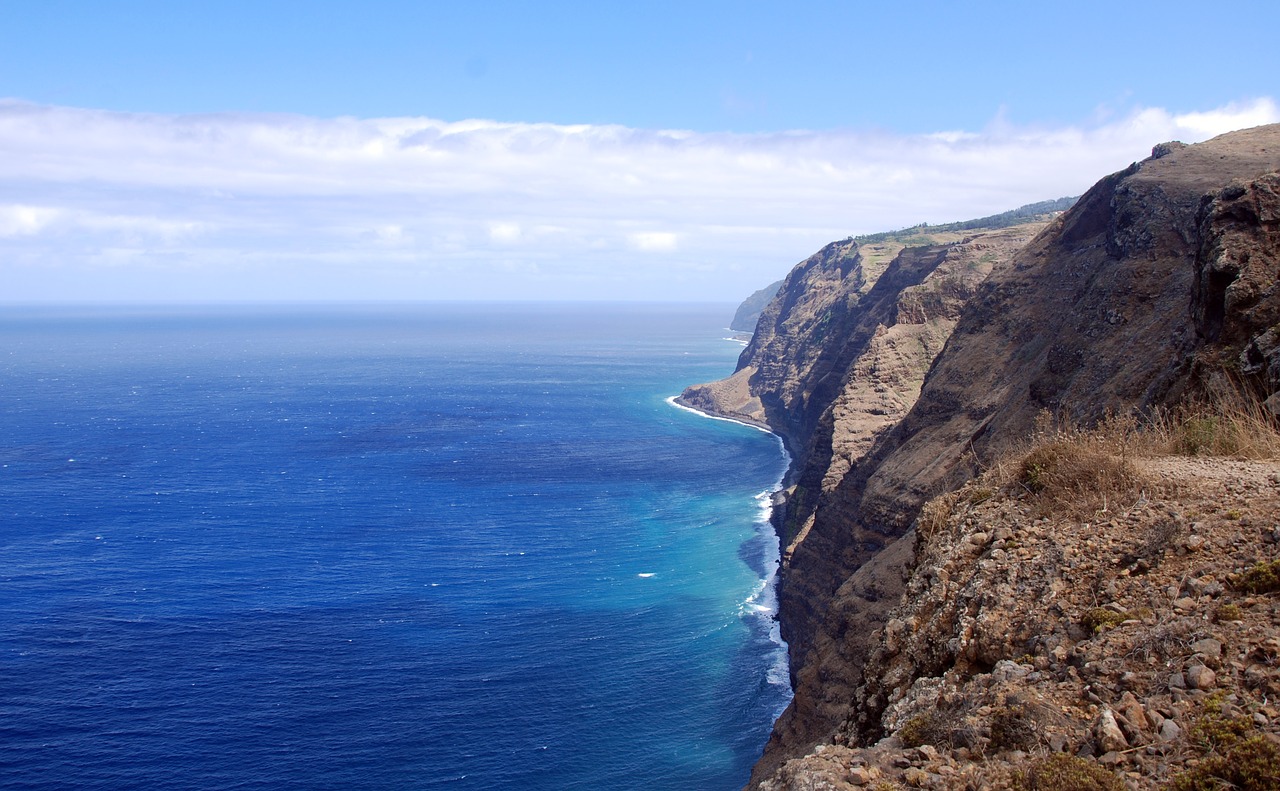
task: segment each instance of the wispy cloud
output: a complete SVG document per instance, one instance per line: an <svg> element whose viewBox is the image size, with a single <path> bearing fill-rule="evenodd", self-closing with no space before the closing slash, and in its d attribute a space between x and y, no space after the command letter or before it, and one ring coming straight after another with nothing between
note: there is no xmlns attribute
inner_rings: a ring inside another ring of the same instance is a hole
<svg viewBox="0 0 1280 791"><path fill-rule="evenodd" d="M736 298L768 281L827 241L856 233L975 217L1037 200L1082 192L1098 178L1147 155L1154 142L1200 140L1233 129L1280 120L1276 102L1264 98L1187 114L1145 107L1085 126L1019 127L995 118L987 128L909 136L854 130L800 131L766 134L712 134L613 126L446 122L426 118L330 119L276 115L147 115L0 102L0 272L20 270L17 299L83 298L74 283L119 298L446 297ZM41 272L71 269L86 275L74 282L41 276Z"/></svg>

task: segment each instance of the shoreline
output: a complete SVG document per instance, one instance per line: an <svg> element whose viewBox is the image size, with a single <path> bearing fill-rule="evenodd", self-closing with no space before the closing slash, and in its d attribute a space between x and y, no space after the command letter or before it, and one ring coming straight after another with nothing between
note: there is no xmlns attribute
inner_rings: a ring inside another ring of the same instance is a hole
<svg viewBox="0 0 1280 791"><path fill-rule="evenodd" d="M776 436L782 443L787 456L789 466L793 459L785 438L766 423L744 416L721 413L693 406L682 400L682 395L668 397L665 401L676 408L692 412L708 419L727 421L750 427Z"/></svg>
<svg viewBox="0 0 1280 791"><path fill-rule="evenodd" d="M783 470L771 488L757 495L761 502L763 516L758 521L758 532L763 535L767 529L766 552L763 562L764 574L759 588L744 604L762 607L768 619L768 633L770 641L776 646L778 656L766 679L769 684L785 685L788 693L788 705L795 692L791 677L789 644L781 635L778 592L782 555L782 536L778 529L778 518L785 501L784 492L794 464L794 458L784 437L762 422L710 412L681 402L680 396L671 396L663 400L675 408L693 413L703 418L733 423L769 434L776 440L784 461ZM784 706L774 714L775 723L785 710Z"/></svg>

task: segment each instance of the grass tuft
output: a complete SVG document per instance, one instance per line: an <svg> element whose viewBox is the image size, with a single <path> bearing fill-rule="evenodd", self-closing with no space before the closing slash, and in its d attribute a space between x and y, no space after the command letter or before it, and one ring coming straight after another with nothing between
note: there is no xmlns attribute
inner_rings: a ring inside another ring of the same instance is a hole
<svg viewBox="0 0 1280 791"><path fill-rule="evenodd" d="M1016 483L1038 499L1044 511L1084 516L1103 511L1129 497L1141 487L1142 479L1132 462L1115 454L1086 434L1077 433L1072 435L1062 435L1031 448L1016 467Z"/></svg>
<svg viewBox="0 0 1280 791"><path fill-rule="evenodd" d="M1280 591L1280 560L1267 562L1259 562L1231 580L1232 587L1238 591L1251 594L1265 594Z"/></svg>
<svg viewBox="0 0 1280 791"><path fill-rule="evenodd" d="M1081 758L1061 753L1056 753L1034 763L1015 786L1022 791L1123 791L1125 786L1118 776L1098 765Z"/></svg>

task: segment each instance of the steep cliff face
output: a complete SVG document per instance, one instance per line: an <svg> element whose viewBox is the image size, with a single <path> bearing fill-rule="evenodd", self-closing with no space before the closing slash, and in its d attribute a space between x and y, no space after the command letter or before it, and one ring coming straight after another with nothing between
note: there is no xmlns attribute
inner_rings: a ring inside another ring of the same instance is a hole
<svg viewBox="0 0 1280 791"><path fill-rule="evenodd" d="M806 463L806 484L816 494L825 478L837 479L865 451L876 432L895 422L916 399L925 372L954 325L961 307L997 261L1019 248L1044 225L1043 220L997 230L935 234L930 244L908 247L893 238L862 246L852 240L832 243L793 269L758 319L754 335L740 357L737 371L726 380L688 387L679 400L689 406L773 428ZM828 458L837 458L836 473L828 474Z"/></svg>
<svg viewBox="0 0 1280 791"><path fill-rule="evenodd" d="M925 499L960 485L1029 432L1043 410L1084 425L1109 412L1165 406L1230 370L1274 409L1280 406L1280 299L1276 286L1280 245L1280 126L1236 132L1196 146L1158 145L1150 159L1104 179L1027 244L1025 229L1006 238L986 236L894 252L881 274L868 271L869 252L850 242L836 243L795 268L763 315L734 378L686 393L687 403L767 423L786 437L797 457L787 514L779 615L791 649L795 701L779 721L752 782L764 781L787 759L804 754L848 722L863 672L914 562L910 542L897 541L913 524Z"/></svg>
<svg viewBox="0 0 1280 791"><path fill-rule="evenodd" d="M1010 227L933 232L927 238L915 230L907 240L886 236L861 245L852 240L833 243L794 268L760 318L753 339L741 355L737 372L725 380L688 388L679 399L689 406L772 428L785 438L794 458L787 495L774 514L786 555L809 542L816 509L873 446L878 436L895 425L917 399L926 371L943 347L968 299L991 270L1018 250L1048 223L1043 218ZM822 698L801 697L778 724L774 742L809 745L844 718L855 673L844 673L821 684ZM791 596L781 619L796 656L809 652L811 628L793 628L812 617L810 598ZM888 574L860 594L872 604L885 606L897 596ZM888 552L877 565L900 565L909 555ZM878 550L885 542L876 535L869 547ZM832 558L837 568L845 568L849 559ZM812 562L805 574L821 572ZM796 673L811 672L796 662ZM815 535L814 545L826 539Z"/></svg>
<svg viewBox="0 0 1280 791"><path fill-rule="evenodd" d="M756 327L760 315L772 300L782 286L783 281L779 280L755 292L740 304L730 324L730 328L736 332L753 333Z"/></svg>

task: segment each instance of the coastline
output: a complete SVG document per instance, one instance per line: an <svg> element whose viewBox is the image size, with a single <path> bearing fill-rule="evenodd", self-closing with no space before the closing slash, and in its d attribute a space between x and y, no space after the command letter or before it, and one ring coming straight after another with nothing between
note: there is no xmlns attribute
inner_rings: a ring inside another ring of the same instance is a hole
<svg viewBox="0 0 1280 791"><path fill-rule="evenodd" d="M787 456L789 466L793 459L784 437L772 429L767 423L740 415L732 415L696 407L683 400L681 396L670 396L664 401L677 408L692 412L708 419L727 421L750 427L773 435L779 439Z"/></svg>
<svg viewBox="0 0 1280 791"><path fill-rule="evenodd" d="M791 681L789 643L782 637L779 616L778 586L780 578L782 550L781 535L778 529L780 511L785 505L785 487L793 471L794 460L785 438L762 422L746 418L719 414L682 403L680 396L671 396L663 400L671 406L707 419L730 422L770 434L777 442L784 461L783 471L771 488L757 495L761 503L762 518L758 520L760 534L765 539L766 555L761 559L764 572L760 586L744 603L745 607L768 621L767 631L770 640L776 647L776 659L766 679L768 683L786 687L788 702L795 693ZM785 710L785 705L774 714L775 721Z"/></svg>

